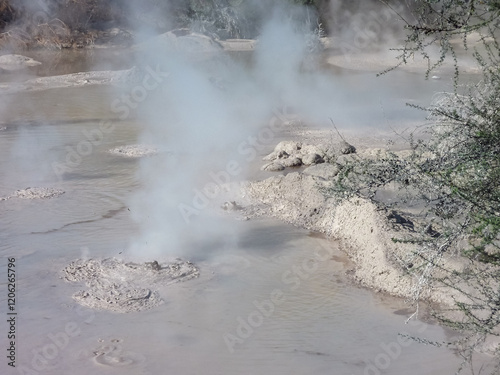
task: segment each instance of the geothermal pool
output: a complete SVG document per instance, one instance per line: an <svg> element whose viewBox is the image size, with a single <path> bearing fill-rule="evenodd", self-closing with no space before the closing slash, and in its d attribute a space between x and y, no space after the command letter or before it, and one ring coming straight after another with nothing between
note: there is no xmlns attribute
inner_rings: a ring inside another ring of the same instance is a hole
<svg viewBox="0 0 500 375"><path fill-rule="evenodd" d="M137 143L143 124L134 118L120 122L109 109L112 90L102 87L81 88L17 94L2 98L3 119L0 134L0 197L12 194L15 190L38 186L59 188L65 193L53 199L36 200L13 198L0 202L0 257L16 257L17 366L44 374L201 374L438 374L453 373L461 361L450 350L412 342L399 334L408 334L436 341L449 341L453 334L436 325L419 322L405 325L405 320L411 313L402 301L382 296L350 284L345 274L350 264L335 242L270 219L239 221L225 213L207 213L212 227L201 230L195 225L186 229L186 236L163 253L133 254L127 251L131 238L138 234L139 228L131 218L138 206L129 207L131 197L146 186L138 171L142 163L154 163L154 157L146 159L126 158L107 152L116 147ZM83 287L62 281L61 271L74 259L110 258L160 261L178 257L194 262L200 269L200 278L159 288L164 303L152 309L124 314L88 309L77 304L71 296ZM379 82L369 73L331 69L343 91L333 109L338 127L344 131L367 131L375 123L398 125L421 120L424 114L400 107L404 102L424 100L437 89L434 81L424 81L421 76L403 72ZM69 147L76 147L88 133L99 128L101 119L111 119L113 126L82 160L76 160L62 178L57 177L51 163L65 160ZM258 157L239 178L255 178L260 162ZM266 155L281 138L263 150L259 155ZM388 81L394 86L392 90L380 89ZM5 287L6 266L2 266L1 277ZM6 294L2 293L0 304L6 306ZM259 177L272 176L259 171Z"/></svg>

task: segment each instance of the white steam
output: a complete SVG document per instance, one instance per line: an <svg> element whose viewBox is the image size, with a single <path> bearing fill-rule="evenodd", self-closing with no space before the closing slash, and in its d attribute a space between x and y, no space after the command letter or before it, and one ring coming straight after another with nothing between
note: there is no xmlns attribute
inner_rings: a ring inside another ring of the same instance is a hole
<svg viewBox="0 0 500 375"><path fill-rule="evenodd" d="M141 141L148 143L155 142L163 152L158 157L142 160L139 176L144 187L134 198L130 205L133 216L140 226L140 234L132 243L130 250L135 256L170 255L182 254L194 244L198 245L209 238L221 238L221 247L230 246L235 237L236 227L214 214L213 208L218 206L225 184L243 180L245 164L263 153L262 146L253 144L259 129L268 125L274 111L286 106L292 107L299 116L309 121L323 121L332 115L332 106L338 94L332 79L318 69L308 50L308 36L297 15L298 7L292 13L276 10L273 17L263 27L253 59L253 66L249 68L217 48L203 45L197 50L192 49L194 42L182 37L172 40L158 38L139 54L142 64L170 73L159 89L150 92L139 110L139 117L146 127ZM276 135L266 146L271 149L279 140Z"/></svg>

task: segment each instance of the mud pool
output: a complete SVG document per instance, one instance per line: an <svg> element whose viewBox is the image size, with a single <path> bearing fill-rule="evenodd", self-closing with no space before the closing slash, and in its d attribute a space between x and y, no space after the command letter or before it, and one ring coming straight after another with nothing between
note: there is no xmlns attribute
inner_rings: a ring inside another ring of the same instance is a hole
<svg viewBox="0 0 500 375"><path fill-rule="evenodd" d="M0 257L17 257L18 364L43 374L161 374L174 372L181 374L438 374L453 373L461 360L447 349L407 341L400 334L408 334L439 341L449 341L453 334L438 326L421 322L405 325L405 320L411 313L403 302L352 286L345 275L350 266L347 259L334 242L272 220L235 221L231 215L214 213L210 220L228 229L226 234L215 232L201 240L195 236L185 238L182 248L166 250L157 261L166 261L179 257L193 262L200 270L200 278L157 288L165 303L145 311L121 314L82 307L72 298L83 286L63 281L61 271L75 259L103 258L132 259L127 250L130 238L138 229L131 219L127 203L129 196L144 186L136 174L141 159L121 157L108 151L137 143L141 125L134 120L118 121L110 111L110 91L105 86L14 94L1 99L9 109L0 126L0 197L9 196L18 190L33 187L57 188L65 193L48 199L10 199L0 202ZM404 102L420 102L436 90L435 81L426 81L419 75L402 72L387 78L375 78L369 73L332 69L332 73L351 90L338 97L334 108L343 108L336 119L340 129L368 129L375 123L398 126L422 120L424 114L403 107ZM39 160L62 161L68 156L67 147L73 147L85 139L83 134L97 128L102 119L111 119L113 127L89 155L82 157L63 178L59 178L49 162L40 166ZM241 179L251 177L260 162L258 158ZM389 82L399 90L376 90ZM261 156L270 152L275 145L271 143ZM3 294L0 303L7 305Z"/></svg>

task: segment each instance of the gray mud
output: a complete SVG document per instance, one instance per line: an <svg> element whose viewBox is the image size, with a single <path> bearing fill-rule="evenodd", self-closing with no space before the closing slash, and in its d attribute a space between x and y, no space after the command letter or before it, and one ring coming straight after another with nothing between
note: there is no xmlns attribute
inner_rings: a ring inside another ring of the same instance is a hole
<svg viewBox="0 0 500 375"><path fill-rule="evenodd" d="M156 261L144 263L125 262L114 258L101 259L92 259L85 260L79 259L72 262L62 271L64 280L71 282L84 282L88 289L79 291L73 295L73 299L82 305L93 309L106 310L121 313L125 313L146 310L159 306L164 302L158 291L152 288L188 280L199 276L199 270L196 266L189 262L178 260L167 263L160 263Z"/></svg>

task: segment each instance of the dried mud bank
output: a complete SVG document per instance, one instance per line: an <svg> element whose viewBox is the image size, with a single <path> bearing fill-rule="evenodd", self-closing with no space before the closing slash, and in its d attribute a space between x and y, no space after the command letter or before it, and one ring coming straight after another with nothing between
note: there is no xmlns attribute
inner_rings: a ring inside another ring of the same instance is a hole
<svg viewBox="0 0 500 375"><path fill-rule="evenodd" d="M33 78L22 82L14 82L0 83L0 94L12 94L22 92L29 92L42 91L52 89L71 88L98 85L115 85L126 84L132 82L136 79L137 70L134 68L128 70L112 71L95 71L75 73L55 76Z"/></svg>
<svg viewBox="0 0 500 375"><path fill-rule="evenodd" d="M354 153L355 149L341 142L337 145L311 144L291 142L280 142L273 152L264 158L264 170L281 172L264 180L247 182L243 187L241 201L236 200L233 204L241 207L239 213L248 218L262 216L270 216L291 224L322 233L341 242L341 246L354 263L354 268L348 272L355 281L374 290L409 299L414 295L418 282L406 272L412 267L414 244L394 243L393 238L402 238L408 229L405 225L408 221L378 207L370 201L359 198L340 200L328 192L334 186L336 177L347 160L357 158L368 158L372 159L384 154L385 150L368 148ZM452 305L454 295L450 289L435 288L431 291L427 291L421 296L433 302ZM317 155L307 168L299 170L285 165L288 158L312 161L311 152ZM445 260L446 266L460 270L464 265L462 261L450 258ZM268 169L269 161L280 165L280 168ZM412 217L412 224L418 225L418 218ZM403 158L407 151L398 151Z"/></svg>
<svg viewBox="0 0 500 375"><path fill-rule="evenodd" d="M396 47L396 42L392 45L376 50L349 48L345 46L353 46L353 41L344 39L334 36L321 38L321 43L327 54L326 61L329 65L345 69L356 71L375 72L379 73L397 67L398 70L403 70L408 72L421 74L428 69L428 61L422 56L415 55L412 59L407 59L406 63L399 66L398 61L400 53L400 49L390 49ZM463 41L459 38L450 41L460 54L461 61L460 68L460 73L471 74L480 74L482 70L473 56L468 51L464 50ZM445 61L440 66L433 69L432 79L440 79L442 74L448 73L454 69L454 65L452 61ZM481 46L483 37L478 33L472 32L468 38L469 50L473 46ZM432 59L438 60L439 56L436 51L430 55Z"/></svg>
<svg viewBox="0 0 500 375"><path fill-rule="evenodd" d="M86 86L105 85L127 85L141 82L145 76L152 75L156 78L161 79L165 78L166 74L158 71L152 71L146 67L137 66L130 69L124 70L88 71L54 76L39 77L17 82L0 82L0 94L12 94L22 92L42 91L52 89L73 88ZM205 60L224 52L235 52L254 51L257 40L239 39L230 39L223 41L217 40L201 34L194 33L187 29L179 29L155 36L150 41L130 47L142 56L145 50L152 48L156 49L161 47L170 49L184 54L195 60ZM0 55L0 74L18 71L29 71L29 69L42 63L26 56L16 54Z"/></svg>
<svg viewBox="0 0 500 375"><path fill-rule="evenodd" d="M255 202L244 209L248 217L271 216L296 226L323 233L330 237L341 241L342 247L354 262L355 267L350 274L356 281L367 287L401 297L410 297L412 288L412 281L404 272L403 268L397 265L395 261L398 253L410 253L413 247L406 245L402 246L393 244L392 238L399 234L390 224L385 213L379 211L375 205L363 199L353 199L339 204L335 199L326 197L324 191L332 186L332 182L318 175L312 175L307 169L302 172L294 172L269 178L262 181L249 182L245 188L245 193ZM322 169L331 175L335 172L336 166L329 167Z"/></svg>

